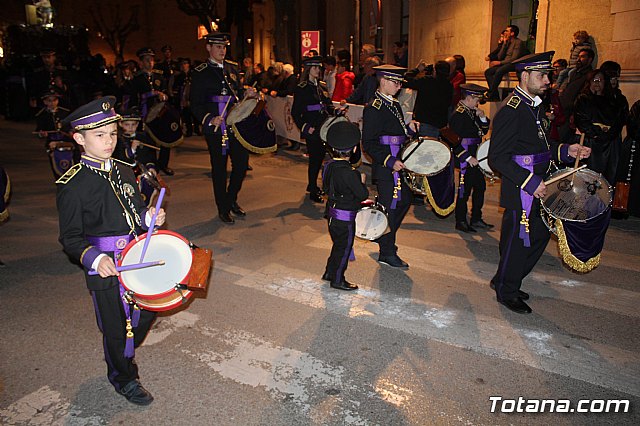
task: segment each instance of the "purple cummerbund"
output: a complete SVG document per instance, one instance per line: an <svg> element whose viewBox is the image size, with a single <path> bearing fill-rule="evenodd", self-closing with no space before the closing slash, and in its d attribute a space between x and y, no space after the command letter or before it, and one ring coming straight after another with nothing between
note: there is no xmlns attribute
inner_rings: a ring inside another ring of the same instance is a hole
<svg viewBox="0 0 640 426"><path fill-rule="evenodd" d="M351 222L355 221L356 216L358 211L352 211L333 208L329 206L328 211L329 217L338 220L342 221Z"/></svg>

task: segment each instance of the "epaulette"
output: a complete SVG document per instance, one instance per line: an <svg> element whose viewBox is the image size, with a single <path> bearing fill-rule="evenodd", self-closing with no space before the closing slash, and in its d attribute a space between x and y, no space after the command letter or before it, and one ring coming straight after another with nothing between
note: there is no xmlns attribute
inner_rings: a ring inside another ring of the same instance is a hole
<svg viewBox="0 0 640 426"><path fill-rule="evenodd" d="M152 69L152 73L161 74L163 74L163 71L158 69Z"/></svg>
<svg viewBox="0 0 640 426"><path fill-rule="evenodd" d="M299 83L298 86L298 87L303 88L307 86L307 81L303 81Z"/></svg>
<svg viewBox="0 0 640 426"><path fill-rule="evenodd" d="M380 99L376 99L372 102L371 106L379 110L380 109L382 105L382 101Z"/></svg>
<svg viewBox="0 0 640 426"><path fill-rule="evenodd" d="M64 173L55 183L58 184L66 184L79 172L82 167L82 163L78 163L73 166Z"/></svg>
<svg viewBox="0 0 640 426"><path fill-rule="evenodd" d="M59 107L57 108L64 111L68 111L67 112L71 110L68 109L63 107Z"/></svg>
<svg viewBox="0 0 640 426"><path fill-rule="evenodd" d="M195 68L194 70L198 72L200 72L208 67L207 62L203 62L203 63L196 67Z"/></svg>
<svg viewBox="0 0 640 426"><path fill-rule="evenodd" d="M130 167L131 167L135 166L135 159L133 163L129 163L119 159L113 158L111 159L116 162L121 163Z"/></svg>
<svg viewBox="0 0 640 426"><path fill-rule="evenodd" d="M42 109L38 111L35 115L37 117L41 114L46 110L46 107L43 107Z"/></svg>
<svg viewBox="0 0 640 426"><path fill-rule="evenodd" d="M507 105L515 109L518 107L521 101L521 99L517 96L512 96L507 103Z"/></svg>
<svg viewBox="0 0 640 426"><path fill-rule="evenodd" d="M456 108L456 112L460 113L464 113L465 111L465 110L464 106L460 105Z"/></svg>
<svg viewBox="0 0 640 426"><path fill-rule="evenodd" d="M227 59L225 59L224 62L228 63L235 66L238 66L238 63Z"/></svg>

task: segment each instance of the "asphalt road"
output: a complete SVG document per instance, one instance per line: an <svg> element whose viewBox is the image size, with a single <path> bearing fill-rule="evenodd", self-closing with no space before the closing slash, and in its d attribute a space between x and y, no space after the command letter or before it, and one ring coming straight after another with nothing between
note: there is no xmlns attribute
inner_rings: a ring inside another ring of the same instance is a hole
<svg viewBox="0 0 640 426"><path fill-rule="evenodd" d="M532 315L515 315L497 303L487 283L497 268L500 214L497 204L499 183L488 187L484 218L497 229L468 236L454 230L454 217L438 218L425 206L412 207L398 235L399 253L412 267L405 272L377 264L377 245L358 240L346 277L361 286L355 294L333 290L320 279L331 244L321 208L305 199L306 160L299 152L250 157L253 169L246 178L239 202L249 214L231 226L220 223L214 206L205 143L199 138L190 138L172 153L171 164L177 175L165 178L171 189L165 206L168 216L166 228L177 232L199 245L213 249L215 263L206 297L195 298L184 308L160 316L136 356L143 384L156 396L153 404L143 408L130 404L113 390L106 378L99 331L96 326L92 303L79 268L70 262L59 246L54 185L42 144L30 134L34 124L0 121L0 162L12 177L11 219L0 228L0 308L0 424L41 425L159 424L164 425L347 425L506 424L638 424L640 420L640 296L638 292L640 219L612 221L599 268L588 274L575 274L561 264L555 239L522 288L531 294ZM629 400L627 413L581 413L578 407L606 411L606 400ZM569 413L550 413L550 401L542 414L530 412L540 399L553 400L557 410ZM502 408L512 413L490 412L493 403Z"/></svg>

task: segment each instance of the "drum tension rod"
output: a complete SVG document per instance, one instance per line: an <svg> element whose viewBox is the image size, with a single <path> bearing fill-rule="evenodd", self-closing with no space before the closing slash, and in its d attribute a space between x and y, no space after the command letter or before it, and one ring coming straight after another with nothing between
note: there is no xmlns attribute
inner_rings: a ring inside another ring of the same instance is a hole
<svg viewBox="0 0 640 426"><path fill-rule="evenodd" d="M182 304L183 302L184 304L187 300L183 293L183 290L187 290L187 286L184 284L182 284L178 283L174 288L180 295Z"/></svg>

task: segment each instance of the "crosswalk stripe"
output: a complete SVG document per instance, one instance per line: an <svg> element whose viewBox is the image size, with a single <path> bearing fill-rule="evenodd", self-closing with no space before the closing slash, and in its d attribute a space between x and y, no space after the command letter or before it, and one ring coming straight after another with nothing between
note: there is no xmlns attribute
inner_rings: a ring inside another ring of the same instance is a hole
<svg viewBox="0 0 640 426"><path fill-rule="evenodd" d="M640 317L640 312L637 308L640 304L640 293L622 289L594 284L578 279L581 276L570 273L559 275L546 272L541 272L539 268L524 280L526 290L539 297L544 297L556 299L632 317ZM447 255L433 251L399 245L399 252L404 260L410 264L412 269L419 269L434 274L455 278L480 284L488 288L489 282L495 273L497 265L463 257ZM377 259L377 244L358 240L354 249L357 258L366 261L370 261L364 253L371 254ZM326 250L327 254L331 248L331 242L328 236L320 236L307 244L311 247Z"/></svg>
<svg viewBox="0 0 640 426"><path fill-rule="evenodd" d="M513 325L509 321L420 301L405 297L382 293L374 289L361 289L354 293L348 293L331 290L326 283L308 277L308 272L276 264L269 264L258 270L250 270L218 262L215 266L217 270L240 275L235 284L318 309L325 309L332 313L366 321L388 328L430 339L457 347L471 350L477 353L496 357L597 385L640 396L640 378L636 373L640 359L636 353L590 341L588 345L582 340L571 336Z"/></svg>

